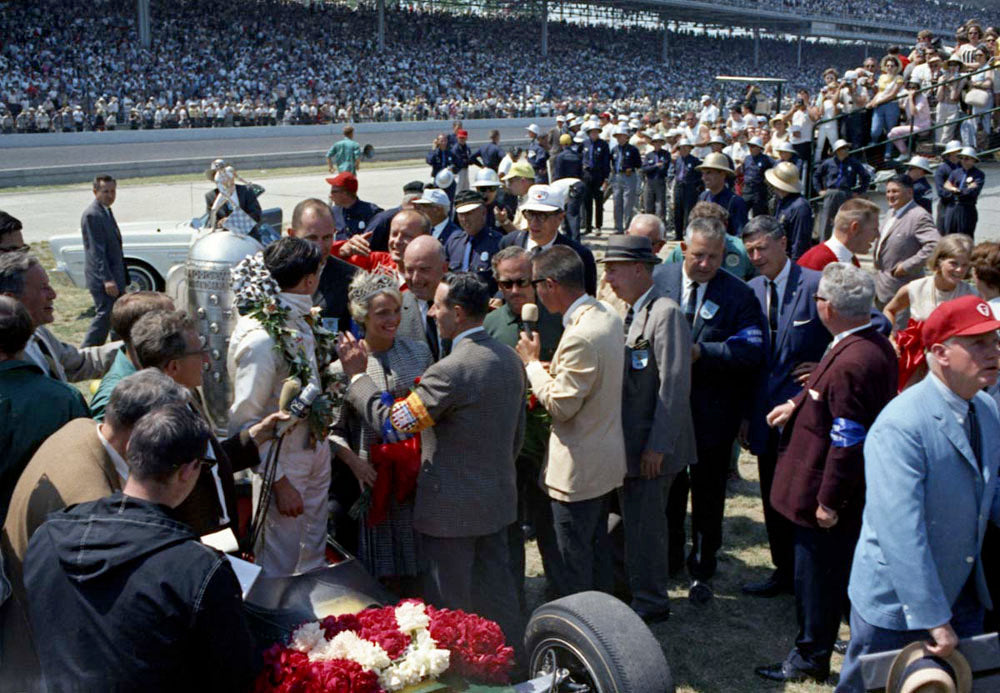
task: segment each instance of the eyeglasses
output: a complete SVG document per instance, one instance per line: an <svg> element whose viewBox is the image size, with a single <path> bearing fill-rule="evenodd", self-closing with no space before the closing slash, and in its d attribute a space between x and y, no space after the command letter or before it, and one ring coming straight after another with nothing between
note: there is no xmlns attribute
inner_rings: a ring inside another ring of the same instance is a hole
<svg viewBox="0 0 1000 693"><path fill-rule="evenodd" d="M824 301L829 301L829 299L818 294L814 294L813 299L816 303L818 303Z"/></svg>
<svg viewBox="0 0 1000 693"><path fill-rule="evenodd" d="M558 211L546 211L524 210L524 217L529 221L536 218L544 221L554 217L562 213Z"/></svg>
<svg viewBox="0 0 1000 693"><path fill-rule="evenodd" d="M535 279L531 280L531 283L532 287L537 289L538 284L543 283L549 278L546 277L542 277L544 278Z"/></svg>
<svg viewBox="0 0 1000 693"><path fill-rule="evenodd" d="M533 284L529 278L518 278L520 279L504 280L498 280L497 283L500 288L505 290L509 290L515 285L520 288L525 288Z"/></svg>

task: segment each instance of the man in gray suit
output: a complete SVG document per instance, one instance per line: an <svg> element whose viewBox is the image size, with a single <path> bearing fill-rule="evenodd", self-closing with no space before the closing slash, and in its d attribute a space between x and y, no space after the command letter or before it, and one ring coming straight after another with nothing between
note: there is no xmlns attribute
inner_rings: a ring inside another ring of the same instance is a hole
<svg viewBox="0 0 1000 693"><path fill-rule="evenodd" d="M85 336L82 346L98 346L104 344L109 333L111 311L116 298L123 293L127 282L121 235L111 209L116 197L116 180L110 176L101 175L94 178L93 189L95 199L84 212L81 219L81 226L85 255L84 269L87 287L93 297L96 313Z"/></svg>
<svg viewBox="0 0 1000 693"><path fill-rule="evenodd" d="M695 461L694 427L690 404L691 366L691 340L690 329L678 304L667 296L653 283L652 268L661 261L653 252L650 240L643 236L625 235L610 238L604 258L606 280L618 297L629 305L624 325L626 341L622 407L622 423L625 443L627 471L619 496L624 522L626 571L632 596L631 607L647 622L665 621L670 615L668 592L668 530L665 511L670 485L678 472Z"/></svg>
<svg viewBox="0 0 1000 693"><path fill-rule="evenodd" d="M938 230L931 215L914 201L912 180L905 174L894 177L886 185L886 196L889 209L874 250L874 263L876 271L876 307L882 309L895 295L902 286L913 280L923 276L925 265L940 237Z"/></svg>
<svg viewBox="0 0 1000 693"><path fill-rule="evenodd" d="M367 357L363 345L346 332L337 345L343 370L352 379L345 396L375 430L397 430L409 434L422 431L422 464L417 486L413 524L419 534L421 555L426 563L425 598L434 605L473 611L499 623L509 644L517 647L524 629L509 561L506 528L516 519L516 458L522 444L525 420L526 377L516 353L484 332L482 324L488 308L489 288L472 273L447 274L437 288L430 311L443 338L452 340L452 351L428 369L406 400L388 406L380 401L382 389L366 375Z"/></svg>
<svg viewBox="0 0 1000 693"><path fill-rule="evenodd" d="M408 244L404 253L403 273L409 290L403 294L402 313L398 334L413 339L427 343L436 362L442 357L442 342L444 338L440 333L433 313L430 308L434 301L435 293L448 268L444 248L441 243L430 235L423 235L414 239Z"/></svg>

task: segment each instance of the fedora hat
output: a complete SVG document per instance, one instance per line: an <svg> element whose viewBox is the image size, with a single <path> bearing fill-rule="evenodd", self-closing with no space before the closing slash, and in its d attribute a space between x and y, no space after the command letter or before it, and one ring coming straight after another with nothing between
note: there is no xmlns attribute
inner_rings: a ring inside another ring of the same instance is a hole
<svg viewBox="0 0 1000 693"><path fill-rule="evenodd" d="M903 648L892 662L887 678L885 689L886 693L969 693L972 689L972 672L968 662L962 654L956 650L945 659L932 658L927 652L923 642L914 642Z"/></svg>
<svg viewBox="0 0 1000 693"><path fill-rule="evenodd" d="M598 262L642 262L650 264L658 264L662 261L653 253L650 239L644 236L630 235L616 235L609 238L604 257Z"/></svg>
<svg viewBox="0 0 1000 693"><path fill-rule="evenodd" d="M786 192L795 193L800 192L800 183L798 169L794 163L790 161L783 161L765 172L766 181L775 188Z"/></svg>
<svg viewBox="0 0 1000 693"><path fill-rule="evenodd" d="M714 152L707 155L701 165L695 167L698 171L707 170L720 170L731 176L736 174L729 165L729 161L725 154L718 152Z"/></svg>

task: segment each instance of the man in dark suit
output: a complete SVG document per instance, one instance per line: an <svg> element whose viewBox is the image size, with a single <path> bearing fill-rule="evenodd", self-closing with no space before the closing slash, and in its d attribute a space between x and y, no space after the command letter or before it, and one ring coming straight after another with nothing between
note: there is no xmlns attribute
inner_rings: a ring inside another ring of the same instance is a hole
<svg viewBox="0 0 1000 693"><path fill-rule="evenodd" d="M660 261L653 251L650 239L644 236L629 235L610 239L605 256L605 277L615 294L629 305L624 324L626 356L622 398L622 420L627 469L623 486L618 491L624 522L626 571L632 597L631 606L645 620L651 622L665 620L670 614L667 584L669 579L666 510L670 486L677 473L695 461L695 440L690 399L691 371L690 329L678 304L665 296L653 282L652 269Z"/></svg>
<svg viewBox="0 0 1000 693"><path fill-rule="evenodd" d="M235 188L238 202L241 209L256 222L260 223L262 219L262 210L256 194L247 185L236 184ZM219 194L218 188L214 187L205 193L206 212L211 213L215 201ZM225 203L217 211L217 217L222 218L232 213L228 203ZM214 182L214 175L219 169L215 161L212 167L206 173L209 180ZM225 167L226 163L222 162L221 167Z"/></svg>
<svg viewBox="0 0 1000 693"><path fill-rule="evenodd" d="M716 554L721 546L726 485L732 448L752 394L758 371L765 364L766 322L751 289L736 277L720 269L725 250L725 227L718 219L700 218L691 221L686 232L683 263L670 263L657 267L653 279L667 296L682 306L687 320L692 327L692 370L691 403L696 435L698 463L690 469L690 487L692 499L692 547L686 561L692 580L690 598L697 603L705 603L713 597L709 582L716 570ZM672 554L684 550L683 523L689 485L687 474L681 471L675 481L668 503Z"/></svg>
<svg viewBox="0 0 1000 693"><path fill-rule="evenodd" d="M767 426L765 417L773 408L797 395L805 379L822 357L832 337L819 318L813 297L817 292L822 273L797 266L787 256L787 239L783 226L774 216L760 215L753 218L744 228L743 241L751 262L760 274L748 282L767 320L769 336L765 370L760 380L755 408L748 422L746 442L757 457L765 522L774 571L765 581L743 585L743 592L754 596L769 597L792 592L794 575L793 526L770 505L770 495L778 454L780 431Z"/></svg>
<svg viewBox="0 0 1000 693"><path fill-rule="evenodd" d="M95 178L93 185L94 200L83 213L81 223L85 255L85 275L87 287L93 298L96 313L83 340L82 346L100 346L106 341L110 327L110 315L115 299L123 293L127 282L127 277L122 247L122 238L111 208L116 198L116 180L110 176L102 175Z"/></svg>
<svg viewBox="0 0 1000 693"><path fill-rule="evenodd" d="M897 392L897 360L891 343L870 324L875 289L872 277L863 270L845 263L832 263L825 268L815 297L819 318L834 337L830 349L812 372L802 391L795 398L774 408L766 417L769 425L782 427L781 449L771 493L772 506L795 525L795 592L799 630L794 647L783 662L756 668L756 673L767 680L784 682L812 679L822 682L828 677L830 661L847 598L847 586L854 549L860 532L865 493L863 441L879 413Z"/></svg>
<svg viewBox="0 0 1000 693"><path fill-rule="evenodd" d="M702 189L702 182L701 173L695 168L701 164L701 160L692 155L693 143L688 139L681 139L677 145L677 152L672 164L674 174L673 213L675 236L675 240L681 240L688 221L688 214L695 204Z"/></svg>
<svg viewBox="0 0 1000 693"><path fill-rule="evenodd" d="M438 286L430 312L437 321L442 337L452 340L452 352L430 367L406 400L387 406L381 399L382 387L365 374L368 359L363 346L347 333L338 343L341 362L351 381L346 397L358 412L363 412L373 429L381 431L388 427L409 434L433 428L423 439L422 465L414 502L413 525L420 536L422 557L426 562L424 595L431 604L475 612L500 624L508 642L517 643L524 631L512 574L508 563L507 528L516 518L516 484L515 459L523 441L526 376L515 352L488 335L482 327L490 295L487 286L471 273L448 274Z"/></svg>
<svg viewBox="0 0 1000 693"><path fill-rule="evenodd" d="M592 252L584 245L560 233L559 229L565 217L566 196L564 190L549 185L532 185L527 194L528 204L535 208L524 212L528 223L528 231L518 231L507 234L500 243L500 249L516 245L532 252L536 248L546 249L554 245L567 245L577 252L584 264L585 282L586 293L596 296L597 282L596 263Z"/></svg>
<svg viewBox="0 0 1000 693"><path fill-rule="evenodd" d="M287 235L310 241L319 247L325 259L322 266L318 287L313 296L313 303L321 308L321 318L324 327L331 331L342 331L350 328L350 314L348 308L348 287L358 269L352 265L330 255L330 251L336 232L334 222L327 203L315 198L310 198L298 203L294 209Z"/></svg>
<svg viewBox="0 0 1000 693"><path fill-rule="evenodd" d="M585 138L581 148L581 154L583 161L583 222L584 234L596 229L599 234L603 224L604 187L611 171L611 158L608 143L600 138L601 125L589 120L584 126Z"/></svg>
<svg viewBox="0 0 1000 693"><path fill-rule="evenodd" d="M425 159L427 164L431 166L431 175L432 179L436 178L437 174L446 168L453 174L457 174L458 169L456 160L450 148L448 137L445 133L440 133L435 139L433 143L433 148L427 155ZM445 190L449 200L453 199L457 184L456 182L452 182Z"/></svg>

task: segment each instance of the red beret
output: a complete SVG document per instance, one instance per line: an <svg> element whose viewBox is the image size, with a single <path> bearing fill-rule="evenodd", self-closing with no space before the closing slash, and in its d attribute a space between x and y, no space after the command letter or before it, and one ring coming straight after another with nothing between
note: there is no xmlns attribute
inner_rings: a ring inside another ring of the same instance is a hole
<svg viewBox="0 0 1000 693"><path fill-rule="evenodd" d="M335 176L326 178L326 182L333 187L341 188L353 194L357 193L358 187L358 181L355 175L349 172L341 172Z"/></svg>

